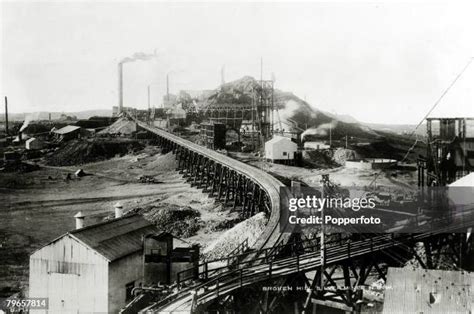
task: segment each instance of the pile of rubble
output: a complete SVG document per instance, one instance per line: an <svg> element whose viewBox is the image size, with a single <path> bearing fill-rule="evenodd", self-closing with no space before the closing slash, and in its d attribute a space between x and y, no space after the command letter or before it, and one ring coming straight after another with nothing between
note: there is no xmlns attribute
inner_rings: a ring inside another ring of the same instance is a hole
<svg viewBox="0 0 474 314"><path fill-rule="evenodd" d="M117 156L122 156L129 153L133 153L143 149L143 144L141 144L137 141L124 139L106 139L93 139L91 140L79 139L70 141L69 141L56 151L50 154L46 158L46 162L48 165L59 166L67 166L76 165L105 160Z"/></svg>
<svg viewBox="0 0 474 314"><path fill-rule="evenodd" d="M137 180L139 183L156 184L163 183L155 178L156 177L146 175L142 175L137 178Z"/></svg>
<svg viewBox="0 0 474 314"><path fill-rule="evenodd" d="M235 225L232 229L228 230L221 236L203 250L203 254L206 260L209 260L221 258L228 256L231 252L243 242L247 240L250 247L254 245L256 241L265 228L267 221L264 213L258 213L252 217Z"/></svg>

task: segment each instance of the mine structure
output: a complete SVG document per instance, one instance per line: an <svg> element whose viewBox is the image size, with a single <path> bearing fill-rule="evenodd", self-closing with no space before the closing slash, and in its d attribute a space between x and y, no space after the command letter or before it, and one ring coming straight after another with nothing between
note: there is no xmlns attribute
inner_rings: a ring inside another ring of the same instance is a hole
<svg viewBox="0 0 474 314"><path fill-rule="evenodd" d="M122 309L122 313L145 313L219 311L260 312L291 311L308 313L322 306L345 311L360 311L363 288L370 275L376 272L378 277L386 280L388 266L402 267L408 259L416 258L422 268L433 269L439 266L442 258L449 258L460 269L466 262L472 247L472 237L469 232L473 224L470 220L461 225L452 225L418 233L356 234L326 234L322 244L320 235L307 236L301 233L285 232L290 224L280 225L279 219L281 214L280 197L290 197L298 191L285 192L284 185L270 174L222 154L136 120L138 127L150 134L165 152L173 152L178 160L178 169L192 184L241 213L242 217L249 217L258 212L265 212L269 218L264 231L252 248L244 241L230 254L224 258L202 261L197 265L180 271L173 286L174 291L143 287L132 303ZM323 181L323 194L329 196L339 191L331 182L328 175ZM426 250L425 257L412 248L422 242ZM139 300L154 300L141 304ZM146 298L143 294L155 296Z"/></svg>
<svg viewBox="0 0 474 314"><path fill-rule="evenodd" d="M241 102L235 103L229 103L224 100L219 99L223 92L219 91L210 103L199 111L204 116L205 120L204 124L206 129L212 128L208 125L216 124L225 125L225 133L233 131L237 134L237 141L241 141L255 149L263 146L264 142L272 137L273 131L274 89L272 80L261 80L252 86L248 86L243 90L248 90L250 96L246 95L238 95L244 98ZM204 143L214 142L206 133Z"/></svg>
<svg viewBox="0 0 474 314"><path fill-rule="evenodd" d="M474 171L474 117L460 117L456 118L427 118L427 148L426 159L419 161L421 174L419 177L420 185L439 185L443 186L449 184L462 177ZM424 179L426 169L427 180Z"/></svg>

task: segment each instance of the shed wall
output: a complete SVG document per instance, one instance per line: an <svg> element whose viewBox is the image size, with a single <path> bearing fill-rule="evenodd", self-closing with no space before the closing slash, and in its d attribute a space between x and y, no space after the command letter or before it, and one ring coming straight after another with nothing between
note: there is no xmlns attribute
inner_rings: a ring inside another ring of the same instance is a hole
<svg viewBox="0 0 474 314"><path fill-rule="evenodd" d="M29 293L29 297L44 297L49 298L49 313L63 313L72 312L77 313L108 312L107 298L108 266L108 261L91 249L69 236L64 237L42 248L30 256Z"/></svg>
<svg viewBox="0 0 474 314"><path fill-rule="evenodd" d="M132 254L112 262L110 265L109 274L109 282L108 284L109 288L108 292L109 302L109 312L118 313L120 309L124 307L128 303L126 300L126 285L134 281L134 286L139 286L139 283L143 283L143 260L142 251Z"/></svg>

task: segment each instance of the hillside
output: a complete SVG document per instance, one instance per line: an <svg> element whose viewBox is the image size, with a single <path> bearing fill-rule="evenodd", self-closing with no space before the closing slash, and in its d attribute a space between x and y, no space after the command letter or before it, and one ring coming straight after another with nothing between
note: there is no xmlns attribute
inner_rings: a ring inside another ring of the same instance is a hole
<svg viewBox="0 0 474 314"><path fill-rule="evenodd" d="M306 130L304 133L305 138L309 139L314 138L326 138L330 128L334 139L345 137L347 135L367 139L375 139L381 136L374 130L360 123L349 123L350 119L340 119L333 115L319 110L313 107L306 102L290 92L286 92L276 89L274 92L274 98L275 106L278 112L274 111L276 129L280 123L285 126L292 125L296 122L298 128ZM214 90L208 98L200 106L212 106L218 103L233 104L251 104L252 100L252 89L259 89L259 82L250 76L246 76L235 81L229 82Z"/></svg>
<svg viewBox="0 0 474 314"><path fill-rule="evenodd" d="M104 109L99 109L95 110L90 110L74 112L48 112L44 111L38 112L16 113L9 113L9 121L24 121L27 117L31 120L49 120L49 114L51 114L51 119L55 120L60 118L62 114L69 116L74 116L78 119L88 119L94 116L112 116L112 110ZM5 121L5 116L3 112L0 116L0 121Z"/></svg>
<svg viewBox="0 0 474 314"><path fill-rule="evenodd" d="M410 130L410 126L396 126L392 127L376 124L373 128L366 124L359 122L351 116L340 114L333 114L318 109L312 106L292 93L275 89L274 94L274 102L277 109L274 113L276 130L281 126L287 130L290 128L304 130L302 137L306 140L328 140L330 131L333 143L340 146L344 145L346 136L348 137L349 146L364 157L381 157L402 159L413 144L415 138L410 138L401 131ZM229 82L208 93L204 99L197 103L199 107L214 106L218 104L252 104L252 90L260 88L258 81L248 75L235 81ZM408 161L416 160L417 155L424 152L424 144L419 141L409 156Z"/></svg>

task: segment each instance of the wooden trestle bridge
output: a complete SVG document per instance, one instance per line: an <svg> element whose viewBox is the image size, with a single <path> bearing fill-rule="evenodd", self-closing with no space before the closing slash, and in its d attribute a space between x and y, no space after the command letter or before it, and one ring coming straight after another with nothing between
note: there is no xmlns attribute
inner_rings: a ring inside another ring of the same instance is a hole
<svg viewBox="0 0 474 314"><path fill-rule="evenodd" d="M357 311L362 293L359 287L363 285L371 272L377 272L379 277L385 278L387 264L401 266L407 259L415 257L423 268L436 268L443 255L460 268L470 246L471 238L466 236L467 230L440 229L433 233L411 234L374 234L340 235L327 241L322 250L318 237L304 239L295 234L281 233L279 224L280 212L280 188L285 186L279 180L261 170L152 126L136 120L139 128L149 131L165 152L173 151L178 161L178 170L194 185L239 211L245 218L263 210L269 217L267 226L255 245L250 249L245 242L228 257L204 262L196 268L185 270L178 274L178 291L144 309L139 313L155 313L216 311L268 313L278 311L311 312L315 303L350 311ZM413 248L419 241L424 244L426 255L421 258ZM290 294L278 289L264 289L268 286L292 287ZM286 300L293 305L289 310L282 300ZM253 291L246 294L244 290Z"/></svg>

